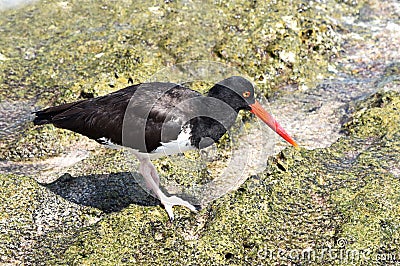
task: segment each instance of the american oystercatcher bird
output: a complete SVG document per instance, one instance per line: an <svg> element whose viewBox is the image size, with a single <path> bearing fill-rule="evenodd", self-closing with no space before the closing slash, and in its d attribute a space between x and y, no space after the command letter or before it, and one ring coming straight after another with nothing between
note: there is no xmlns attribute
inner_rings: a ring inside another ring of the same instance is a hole
<svg viewBox="0 0 400 266"><path fill-rule="evenodd" d="M299 146L286 132L269 113L265 111L255 99L253 86L251 82L242 77L232 76L217 83L208 92L206 96L178 84L155 82L133 85L104 96L60 105L35 112L34 125L40 125L50 123L57 127L77 132L111 148L127 148L136 155L140 163L139 171L145 179L146 185L158 198L172 220L174 216L172 206L177 205L185 206L196 212L195 206L176 196L169 197L163 193L159 187L159 176L150 160L164 156L184 152L191 149L200 149L211 145L219 140L234 123L240 110L250 111L258 117L285 140L294 146Z"/></svg>

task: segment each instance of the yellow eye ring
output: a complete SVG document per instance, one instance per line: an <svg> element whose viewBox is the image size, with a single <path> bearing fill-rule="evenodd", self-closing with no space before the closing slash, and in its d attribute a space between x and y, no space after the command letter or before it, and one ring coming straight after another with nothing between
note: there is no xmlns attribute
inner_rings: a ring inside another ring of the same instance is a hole
<svg viewBox="0 0 400 266"><path fill-rule="evenodd" d="M250 91L246 91L242 93L243 97L247 98L251 95Z"/></svg>

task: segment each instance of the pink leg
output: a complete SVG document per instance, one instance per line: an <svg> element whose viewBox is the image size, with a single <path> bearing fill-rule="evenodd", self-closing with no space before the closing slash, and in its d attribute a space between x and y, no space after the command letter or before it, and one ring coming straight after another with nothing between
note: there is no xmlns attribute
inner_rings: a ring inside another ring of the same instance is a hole
<svg viewBox="0 0 400 266"><path fill-rule="evenodd" d="M196 212L196 208L188 202L176 196L167 197L159 188L159 178L155 168L151 162L148 158L140 158L140 165L139 170L145 180L147 188L151 190L161 202L164 205L165 209L169 216L170 220L174 220L173 206L178 205L184 206L190 209L191 211Z"/></svg>

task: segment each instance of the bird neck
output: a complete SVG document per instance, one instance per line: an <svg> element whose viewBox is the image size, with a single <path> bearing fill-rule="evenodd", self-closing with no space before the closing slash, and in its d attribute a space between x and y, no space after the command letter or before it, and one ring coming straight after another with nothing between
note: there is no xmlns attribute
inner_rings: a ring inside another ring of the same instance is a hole
<svg viewBox="0 0 400 266"><path fill-rule="evenodd" d="M234 123L236 119L237 115L230 115L225 118L224 121L218 121L212 118L208 117L200 116L195 118L190 121L191 129L191 136L190 140L192 145L199 149L205 148L212 145L213 143L217 143L220 139Z"/></svg>
<svg viewBox="0 0 400 266"><path fill-rule="evenodd" d="M239 94L239 93L232 89L231 89L219 84L215 84L209 91L207 96L210 97L217 99L230 106L237 114L241 110L250 110L250 108L246 103L246 102Z"/></svg>
<svg viewBox="0 0 400 266"><path fill-rule="evenodd" d="M233 91L225 87L218 84L215 84L209 91L207 95L209 97L211 97L219 100L228 105L238 113L240 109L240 105L237 105L236 102L237 94Z"/></svg>

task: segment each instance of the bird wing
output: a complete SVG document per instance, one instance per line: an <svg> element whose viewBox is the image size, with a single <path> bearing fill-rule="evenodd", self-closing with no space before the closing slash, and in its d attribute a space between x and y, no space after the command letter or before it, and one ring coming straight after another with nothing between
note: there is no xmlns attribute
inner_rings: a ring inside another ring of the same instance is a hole
<svg viewBox="0 0 400 266"><path fill-rule="evenodd" d="M183 125L185 115L183 111L175 108L175 106L189 98L201 96L199 93L176 84L170 83L166 83L154 82L134 85L104 96L48 108L44 110L36 112L35 124L53 123L56 127L67 129L79 133L104 144L105 140L109 143L131 147L141 152L149 152L155 150L161 143L176 140Z"/></svg>
<svg viewBox="0 0 400 266"><path fill-rule="evenodd" d="M152 82L140 88L137 93L138 97L133 97L127 106L123 122L122 135L122 145L148 152L154 151L163 144L175 141L181 132L183 127L188 121L187 115L189 114L188 109L190 108L188 100L195 97L203 97L200 93L181 86L176 84L166 83L157 84L157 92L154 92Z"/></svg>

